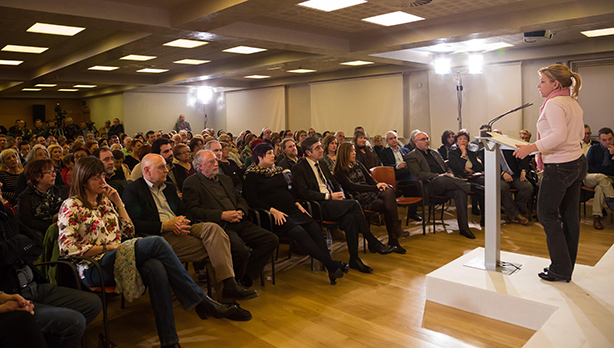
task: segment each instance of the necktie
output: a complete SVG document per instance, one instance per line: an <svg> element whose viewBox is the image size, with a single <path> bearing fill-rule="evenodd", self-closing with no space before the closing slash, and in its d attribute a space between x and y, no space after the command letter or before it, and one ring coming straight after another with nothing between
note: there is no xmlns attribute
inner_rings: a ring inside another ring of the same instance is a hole
<svg viewBox="0 0 614 348"><path fill-rule="evenodd" d="M333 192L326 179L319 165L316 161L315 166L317 168L320 178L321 179L323 183L325 183L328 192L332 194Z"/></svg>

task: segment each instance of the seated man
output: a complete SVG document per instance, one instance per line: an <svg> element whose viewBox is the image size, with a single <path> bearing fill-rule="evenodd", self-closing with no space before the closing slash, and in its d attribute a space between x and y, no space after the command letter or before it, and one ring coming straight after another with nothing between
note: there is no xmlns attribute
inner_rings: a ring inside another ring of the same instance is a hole
<svg viewBox="0 0 614 348"><path fill-rule="evenodd" d="M581 141L581 145L583 150L584 155L586 156L590 148L594 145L599 144L599 142L591 139L592 132L590 126L586 124L584 126L585 128L584 137Z"/></svg>
<svg viewBox="0 0 614 348"><path fill-rule="evenodd" d="M533 193L533 185L527 179L526 174L532 170L531 165L531 158L528 156L521 160L513 156L513 150L501 150L501 181L500 185L501 199L502 204L505 209L505 220L508 222L515 219L522 225L526 225L530 222L523 214ZM517 189L515 201L510 190L511 188Z"/></svg>
<svg viewBox="0 0 614 348"><path fill-rule="evenodd" d="M248 205L244 198L235 190L231 179L227 176L218 174L218 163L212 151L202 150L196 154L193 164L197 173L185 179L183 186L183 200L195 221L204 222L214 222L220 225L228 235L231 245L231 250L236 278L242 280L243 285L249 287L261 274L264 267L273 254L279 242L278 237L272 233L244 219L248 211Z"/></svg>
<svg viewBox="0 0 614 348"><path fill-rule="evenodd" d="M109 185L118 191L118 194L122 195L125 188L127 184L126 178L122 169L120 167L120 171L116 172L114 162L114 157L112 151L108 148L99 148L94 151L92 155L100 159L103 163L105 165L106 181Z"/></svg>
<svg viewBox="0 0 614 348"><path fill-rule="evenodd" d="M227 173L223 171L223 166L220 165L220 161L222 160L223 152L222 146L220 142L216 140L211 140L206 143L203 150L211 151L215 156L218 162L218 174L227 176L231 178L234 186L237 191L242 191L242 180L235 174L231 172Z"/></svg>
<svg viewBox="0 0 614 348"><path fill-rule="evenodd" d="M210 275L214 284L224 286L221 293L223 302L245 299L250 299L258 296L257 292L246 289L236 283L230 250L230 242L227 235L219 225L212 223L202 223L192 224L188 218L189 212L179 197L175 185L170 182L166 182L168 170L166 163L162 156L155 154L147 154L142 161L143 177L128 185L124 192L123 198L128 212L135 226L135 233L142 236L151 235L161 235L170 245L181 262L200 262L209 257L213 270Z"/></svg>
<svg viewBox="0 0 614 348"><path fill-rule="evenodd" d="M413 178L419 180L430 180L435 194L439 196L446 196L455 200L457 219L460 231L460 234L470 239L475 239L475 235L471 231L468 226L467 205L467 197L473 185L463 179L455 178L451 171L446 170L443 160L438 152L430 148L430 141L428 135L424 132L414 132L412 140L417 148L410 152L406 158L407 164ZM484 190L483 186L479 185L475 185L474 191L483 194Z"/></svg>
<svg viewBox="0 0 614 348"><path fill-rule="evenodd" d="M295 143L292 138L285 138L280 145L282 152L278 161L277 160L275 164L285 169L291 170L293 166L297 163L298 159L298 151Z"/></svg>
<svg viewBox="0 0 614 348"><path fill-rule="evenodd" d="M369 243L369 250L374 253L387 254L397 250L396 246L386 246L371 233L370 228L360 204L355 200L346 199L341 187L328 170L321 170L321 166L325 166L323 160L323 149L319 140L314 137L309 137L302 142L301 147L305 153L305 159L296 164L292 169L293 183L298 199L318 201L322 208L323 217L316 217L324 220L337 221L345 232L350 258L349 263L350 267L364 273L370 273L374 270L362 262L358 255L358 234L362 233Z"/></svg>
<svg viewBox="0 0 614 348"><path fill-rule="evenodd" d="M612 129L607 127L599 129L599 137L600 143L591 146L587 154L588 168L588 173L584 181L584 185L595 190L593 205L594 228L599 230L604 229L601 220L603 215L602 208L605 200L612 210L614 206L614 190L613 186L614 180L614 138Z"/></svg>
<svg viewBox="0 0 614 348"><path fill-rule="evenodd" d="M0 235L0 291L12 294L20 294L23 299L31 301L30 306L34 305L34 318L40 327L48 347L69 348L77 347L85 330L85 326L94 320L102 309L101 301L97 296L91 293L58 286L48 283L38 269L31 264L43 253L43 242L40 237L17 219L9 208L3 205L0 208L0 227L2 231Z"/></svg>

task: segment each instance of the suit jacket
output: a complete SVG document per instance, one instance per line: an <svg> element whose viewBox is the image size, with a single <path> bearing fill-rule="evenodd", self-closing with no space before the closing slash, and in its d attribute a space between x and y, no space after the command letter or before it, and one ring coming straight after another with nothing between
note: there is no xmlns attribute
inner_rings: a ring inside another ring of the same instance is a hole
<svg viewBox="0 0 614 348"><path fill-rule="evenodd" d="M417 149L415 149L407 155L406 160L409 169L413 177L419 180L430 180L438 176L440 174L431 172L428 162L422 153ZM452 173L446 169L444 162L441 156L438 152L434 150L429 148L428 151L435 159L440 166L443 172Z"/></svg>
<svg viewBox="0 0 614 348"><path fill-rule="evenodd" d="M528 156L521 160L513 156L514 150L502 150L502 154L511 170L515 173L513 176L518 177L520 176L522 170L528 172L532 170L531 163L531 158Z"/></svg>
<svg viewBox="0 0 614 348"><path fill-rule="evenodd" d="M185 179L183 186L183 200L192 217L198 222L214 222L220 224L224 223L221 218L222 212L226 210L219 199L214 193L211 187L213 183L201 173L197 173ZM241 210L246 214L248 211L248 205L245 199L235 189L231 178L227 176L218 174L216 176L227 195L233 204L236 210Z"/></svg>
<svg viewBox="0 0 614 348"><path fill-rule="evenodd" d="M174 127L175 132L176 131L179 132L180 130L184 130L191 131L191 127L188 121L184 122L185 123L185 127L182 125L182 122L181 122L177 121Z"/></svg>
<svg viewBox="0 0 614 348"><path fill-rule="evenodd" d="M300 161L292 167L292 182L297 198L302 199L316 201L325 201L326 195L320 192L320 188L316 177L307 159ZM337 181L328 170L322 170L324 176L333 192L343 192L341 185ZM326 164L320 159L319 164L320 168L327 168Z"/></svg>
<svg viewBox="0 0 614 348"><path fill-rule="evenodd" d="M381 161L384 166L390 166L394 167L396 166L396 162L392 148L388 147L383 149L382 149L379 154ZM403 147L399 147L399 151L400 151L404 159L410 153L409 149Z"/></svg>
<svg viewBox="0 0 614 348"><path fill-rule="evenodd" d="M454 144L451 149L448 153L449 163L451 169L455 175L455 176L463 178L466 175L464 171L467 160L462 158L461 157L462 151L457 147ZM478 161L478 156L476 151L467 150L467 155L473 166L472 169L475 172L484 172L484 168L482 163Z"/></svg>
<svg viewBox="0 0 614 348"><path fill-rule="evenodd" d="M127 211L135 226L135 233L142 236L151 235L160 235L162 223L159 217L159 213L152 194L144 178L139 179L127 185L124 190L122 198L125 204ZM172 182L166 182L166 187L163 192L172 211L178 216L182 215L187 216L190 220L189 212L177 194L177 188Z"/></svg>

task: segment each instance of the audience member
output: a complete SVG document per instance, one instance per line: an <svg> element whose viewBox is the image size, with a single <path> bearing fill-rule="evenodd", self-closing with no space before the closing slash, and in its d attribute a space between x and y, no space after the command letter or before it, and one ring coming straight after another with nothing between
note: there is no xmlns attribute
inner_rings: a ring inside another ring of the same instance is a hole
<svg viewBox="0 0 614 348"><path fill-rule="evenodd" d="M582 149L585 156L586 156L590 148L594 145L599 144L599 141L594 140L590 139L592 134L590 126L586 124L584 124L584 136L581 142Z"/></svg>
<svg viewBox="0 0 614 348"><path fill-rule="evenodd" d="M177 160L176 164L172 169L174 177L177 182L176 188L179 194L181 195L184 180L188 177L196 173L190 159L190 150L188 146L182 143L174 146L173 149L173 157ZM165 177L166 180L166 174Z"/></svg>
<svg viewBox="0 0 614 348"><path fill-rule="evenodd" d="M386 139L388 147L383 149L380 153L380 158L383 165L393 167L395 170L396 180L398 181L411 179L411 174L405 159L410 151L406 148L399 146L397 133L391 130L386 133Z"/></svg>
<svg viewBox="0 0 614 348"><path fill-rule="evenodd" d="M173 129L178 132L182 130L192 131L190 130L192 130L190 125L189 122L185 121L185 117L182 113L180 116L179 114L178 120L175 124L174 128Z"/></svg>
<svg viewBox="0 0 614 348"><path fill-rule="evenodd" d="M356 161L361 163L368 170L374 167L383 165L379 157L375 152L368 142L367 137L365 132L361 130L357 130L354 134L353 142L354 146Z"/></svg>
<svg viewBox="0 0 614 348"><path fill-rule="evenodd" d="M584 185L595 190L593 205L593 216L594 220L593 224L594 228L599 230L603 229L603 225L601 221L603 214L603 206L605 202L609 202L611 208L614 201L614 138L612 128L604 127L599 130L599 137L600 143L591 146L586 156L588 163L588 173L584 180Z"/></svg>
<svg viewBox="0 0 614 348"><path fill-rule="evenodd" d="M442 146L438 149L439 152L444 161L449 159L448 158L448 151L449 153L451 147L455 142L455 136L454 132L450 130L445 130L447 131L444 131L441 137Z"/></svg>
<svg viewBox="0 0 614 348"><path fill-rule="evenodd" d="M277 157L282 157L278 160L277 165L286 170L291 170L292 168L299 160L297 146L292 138L286 138L281 142L282 154Z"/></svg>
<svg viewBox="0 0 614 348"><path fill-rule="evenodd" d="M16 151L12 149L5 149L0 154L0 182L2 185L2 196L8 201L9 205L13 207L17 205L17 197L16 193L17 185L20 175L24 170L19 159L19 157Z"/></svg>
<svg viewBox="0 0 614 348"><path fill-rule="evenodd" d="M373 137L373 141L374 145L373 148L377 155L379 156L381 155L380 154L383 149L383 143L382 136L378 134ZM380 157L380 161L381 161L381 157Z"/></svg>
<svg viewBox="0 0 614 348"><path fill-rule="evenodd" d="M336 161L339 142L335 136L330 134L323 138L322 146L324 152L323 159L322 163L326 165L323 168L327 169L330 173L333 173Z"/></svg>

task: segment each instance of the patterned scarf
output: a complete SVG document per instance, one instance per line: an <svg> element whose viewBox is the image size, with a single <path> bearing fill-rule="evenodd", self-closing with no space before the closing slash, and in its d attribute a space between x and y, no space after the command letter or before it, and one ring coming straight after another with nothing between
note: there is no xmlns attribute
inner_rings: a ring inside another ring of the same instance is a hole
<svg viewBox="0 0 614 348"><path fill-rule="evenodd" d="M252 163L246 170L244 175L244 179L245 179L248 173L254 173L264 175L269 178L274 176L283 172L283 167L273 165L271 168L264 168L259 166L254 163Z"/></svg>
<svg viewBox="0 0 614 348"><path fill-rule="evenodd" d="M559 96L570 96L570 89L571 88L567 87L565 88L555 89L548 95L540 108L540 115L541 115L545 106L548 101L549 100ZM539 152L536 157L537 167L538 170L542 170L543 171L545 166L543 161L541 152ZM541 140L541 135L538 130L537 135L537 140Z"/></svg>
<svg viewBox="0 0 614 348"><path fill-rule="evenodd" d="M116 293L120 294L123 293L125 299L131 302L135 299L140 297L145 292L145 287L139 272L136 266L135 251L135 243L141 238L133 238L121 243L118 247L116 253L116 260L114 266L114 277L116 284Z"/></svg>
<svg viewBox="0 0 614 348"><path fill-rule="evenodd" d="M37 186L31 185L32 188L36 194L42 198L42 201L40 205L36 207L34 214L34 218L45 221L52 221L54 216L58 212L63 201L61 197L56 193L56 188L52 186L45 192L41 191Z"/></svg>

